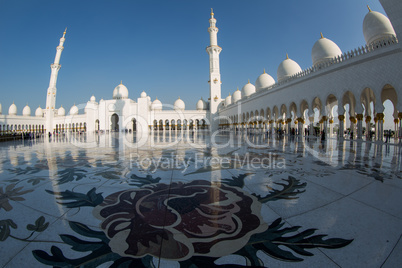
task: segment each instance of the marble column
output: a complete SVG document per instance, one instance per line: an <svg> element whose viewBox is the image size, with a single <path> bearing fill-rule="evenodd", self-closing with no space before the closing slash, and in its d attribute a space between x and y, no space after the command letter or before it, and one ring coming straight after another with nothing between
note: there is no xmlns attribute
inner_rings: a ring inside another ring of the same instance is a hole
<svg viewBox="0 0 402 268"><path fill-rule="evenodd" d="M355 129L356 122L356 118L352 116L348 119L350 119L350 131L352 135L350 135L350 139L354 139L356 134L356 127Z"/></svg>
<svg viewBox="0 0 402 268"><path fill-rule="evenodd" d="M384 114L382 113L377 113L377 116L376 116L378 120L377 124L378 126L378 141L383 141L384 133L383 125L384 123Z"/></svg>
<svg viewBox="0 0 402 268"><path fill-rule="evenodd" d="M340 115L338 116L339 122L339 132L338 134L340 139L343 139L344 137L344 121L345 117L344 115Z"/></svg>
<svg viewBox="0 0 402 268"><path fill-rule="evenodd" d="M310 123L309 134L310 137L313 137L315 132L314 125L314 116L310 116L309 119Z"/></svg>
<svg viewBox="0 0 402 268"><path fill-rule="evenodd" d="M363 114L358 114L356 115L357 121L357 139L362 139L363 133Z"/></svg>
<svg viewBox="0 0 402 268"><path fill-rule="evenodd" d="M297 119L298 123L298 136L301 137L303 136L303 127L304 119L301 117Z"/></svg>
<svg viewBox="0 0 402 268"><path fill-rule="evenodd" d="M398 114L399 122L399 131L398 135L399 137L399 141L401 144L402 140L402 112Z"/></svg>
<svg viewBox="0 0 402 268"><path fill-rule="evenodd" d="M288 118L286 122L287 122L287 134L290 135L291 133L291 125L292 119L290 118Z"/></svg>
<svg viewBox="0 0 402 268"><path fill-rule="evenodd" d="M328 137L332 137L333 135L333 123L334 123L333 119L330 119L329 122L330 128Z"/></svg>
<svg viewBox="0 0 402 268"><path fill-rule="evenodd" d="M370 139L371 131L371 118L370 116L366 116L366 121L365 119L366 125L366 140L369 140Z"/></svg>
<svg viewBox="0 0 402 268"><path fill-rule="evenodd" d="M325 137L325 139L328 135L328 122L327 122L328 120L327 116L323 116L322 118L323 122L323 129Z"/></svg>

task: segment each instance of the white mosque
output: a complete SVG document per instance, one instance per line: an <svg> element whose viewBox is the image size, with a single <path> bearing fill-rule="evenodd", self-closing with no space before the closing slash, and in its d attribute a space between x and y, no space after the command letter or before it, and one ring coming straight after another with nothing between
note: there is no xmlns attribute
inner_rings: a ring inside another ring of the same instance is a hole
<svg viewBox="0 0 402 268"><path fill-rule="evenodd" d="M304 70L287 55L285 60L279 64L276 80L264 71L252 85L249 81L240 92L239 88L226 98L221 98L221 83L219 55L222 50L218 45L216 21L213 11L209 20L210 45L206 49L209 55L210 71L209 83L210 97L207 101L201 99L197 102L196 110L186 110L184 101L178 98L173 105L164 104L156 98L152 100L150 96L143 91L138 99L130 99L128 89L123 84L117 85L110 100L97 100L93 95L85 105L71 107L68 114L62 106L56 109L57 80L66 32L62 35L51 70L50 84L47 92L46 107L38 107L33 116L29 105L23 108L22 115L18 115L18 110L14 102L9 108L7 115L3 114L0 104L0 133L24 132L57 133L73 132L116 131L145 132L158 130L223 129L231 131L242 131L253 129L260 131L272 131L276 129L283 129L288 133L292 127L298 129L298 135L314 134L303 130L313 128L314 119L318 116L321 129L328 135L333 135L334 120L339 121L339 133L344 133L347 119L356 139L362 139L364 122L368 130L375 123L376 139L383 140L384 107L383 103L389 99L394 106L393 119L395 126L395 132L402 134L402 48L396 36L402 36L402 2L398 0L379 0L390 19L378 12L369 10L363 22L364 45L351 51L342 52L336 44L322 34L320 39L314 44L311 54L313 66Z"/></svg>

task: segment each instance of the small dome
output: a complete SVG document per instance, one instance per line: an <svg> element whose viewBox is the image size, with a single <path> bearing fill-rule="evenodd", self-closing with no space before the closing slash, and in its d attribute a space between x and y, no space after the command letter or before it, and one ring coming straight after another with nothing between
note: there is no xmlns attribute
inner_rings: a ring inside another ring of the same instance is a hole
<svg viewBox="0 0 402 268"><path fill-rule="evenodd" d="M396 37L396 35L392 25L389 19L384 15L378 12L372 11L369 8L369 13L365 17L363 23L363 32L366 43L368 45L375 43L375 42L384 40L392 37Z"/></svg>
<svg viewBox="0 0 402 268"><path fill-rule="evenodd" d="M17 113L17 107L14 103L13 101L13 103L9 108L9 113L8 111L9 115L16 115Z"/></svg>
<svg viewBox="0 0 402 268"><path fill-rule="evenodd" d="M162 105L161 101L156 98L152 103L151 108L153 110L160 110L158 111L162 110L163 105Z"/></svg>
<svg viewBox="0 0 402 268"><path fill-rule="evenodd" d="M196 109L199 110L207 110L207 105L206 100L205 102L202 98L197 102L196 107Z"/></svg>
<svg viewBox="0 0 402 268"><path fill-rule="evenodd" d="M232 103L235 103L237 102L241 99L242 95L241 97L241 92L238 87L237 89L233 94L232 99Z"/></svg>
<svg viewBox="0 0 402 268"><path fill-rule="evenodd" d="M275 80L268 74L267 74L264 69L264 73L260 75L257 79L255 83L256 90L257 92L263 89L271 86L275 84Z"/></svg>
<svg viewBox="0 0 402 268"><path fill-rule="evenodd" d="M256 90L255 86L248 81L248 82L242 89L241 94L242 98L247 97L256 92Z"/></svg>
<svg viewBox="0 0 402 268"><path fill-rule="evenodd" d="M180 99L180 97L175 101L174 105L174 109L177 110L185 110L185 105L184 101Z"/></svg>
<svg viewBox="0 0 402 268"><path fill-rule="evenodd" d="M147 96L146 92L144 91L143 91L140 96L142 97L140 98L146 98Z"/></svg>
<svg viewBox="0 0 402 268"><path fill-rule="evenodd" d="M230 94L229 92L229 94L225 99L225 106L227 106L231 104L232 104L232 96Z"/></svg>
<svg viewBox="0 0 402 268"><path fill-rule="evenodd" d="M35 116L38 117L43 117L43 111L41 107L40 106L36 109L35 114Z"/></svg>
<svg viewBox="0 0 402 268"><path fill-rule="evenodd" d="M96 101L96 99L94 95L92 95L90 99L90 102L95 103Z"/></svg>
<svg viewBox="0 0 402 268"><path fill-rule="evenodd" d="M77 115L79 110L78 111L78 107L75 105L73 105L70 110L69 114L72 115Z"/></svg>
<svg viewBox="0 0 402 268"><path fill-rule="evenodd" d="M318 65L322 63L326 62L342 54L342 52L338 46L332 41L328 39L323 37L321 33L321 38L315 43L312 49L312 57L313 65Z"/></svg>
<svg viewBox="0 0 402 268"><path fill-rule="evenodd" d="M128 90L126 86L125 87L122 83L116 87L115 88L113 92L113 99L127 99L128 97Z"/></svg>
<svg viewBox="0 0 402 268"><path fill-rule="evenodd" d="M298 73L302 71L300 66L294 61L290 59L289 58L287 54L287 58L279 65L277 72L278 82L281 82Z"/></svg>
<svg viewBox="0 0 402 268"><path fill-rule="evenodd" d="M23 116L30 116L31 114L31 110L29 106L27 104L23 109Z"/></svg>
<svg viewBox="0 0 402 268"><path fill-rule="evenodd" d="M65 116L65 109L61 106L58 110L58 116Z"/></svg>

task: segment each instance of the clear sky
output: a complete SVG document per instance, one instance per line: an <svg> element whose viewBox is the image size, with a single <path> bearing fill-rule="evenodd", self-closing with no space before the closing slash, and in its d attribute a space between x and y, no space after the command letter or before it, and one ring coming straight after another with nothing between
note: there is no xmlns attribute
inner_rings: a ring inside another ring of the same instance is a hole
<svg viewBox="0 0 402 268"><path fill-rule="evenodd" d="M146 0L88 1L76 0L62 1L0 0L0 88L3 113L7 113L10 106L14 100L20 115L24 106L28 103L33 113L38 106L44 107L50 75L50 65L53 61L59 40L64 30L68 26L57 86L57 107L63 106L68 111L73 104L86 103L93 94L98 98L111 99L113 90L122 80L129 90L129 98L136 99L144 89L154 100L156 96L164 103L172 104L179 97L184 100L188 109L194 109L197 100L201 97L208 99L209 60L205 48L210 44L207 30L209 26L210 8L214 8L218 29L218 43L223 49L221 55L222 97L247 84L248 78L253 83L264 69L276 79L277 66L285 59L286 53L304 69L312 66L311 53L312 46L320 38L320 32L333 41L345 52L365 44L362 29L363 20L368 11L367 4L374 10L386 14L378 0L311 0L307 1L293 0L280 1L266 0L201 0L197 1L175 0Z"/></svg>

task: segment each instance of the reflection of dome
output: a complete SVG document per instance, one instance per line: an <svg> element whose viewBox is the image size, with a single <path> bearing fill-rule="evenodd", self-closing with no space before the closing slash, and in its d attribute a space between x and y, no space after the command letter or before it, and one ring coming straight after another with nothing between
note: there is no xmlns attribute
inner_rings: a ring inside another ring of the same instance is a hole
<svg viewBox="0 0 402 268"><path fill-rule="evenodd" d="M58 110L58 116L65 116L65 109L61 106Z"/></svg>
<svg viewBox="0 0 402 268"><path fill-rule="evenodd" d="M241 99L241 92L238 87L237 89L233 94L232 99L232 103L236 103L237 102Z"/></svg>
<svg viewBox="0 0 402 268"><path fill-rule="evenodd" d="M227 106L231 104L232 104L232 96L230 94L229 92L229 94L225 99L225 106Z"/></svg>
<svg viewBox="0 0 402 268"><path fill-rule="evenodd" d="M260 75L257 79L255 83L256 91L260 91L261 89L269 87L275 84L275 80L268 74L267 74L264 69L264 73Z"/></svg>
<svg viewBox="0 0 402 268"><path fill-rule="evenodd" d="M196 109L199 110L207 110L207 104L202 98L197 102L196 107Z"/></svg>
<svg viewBox="0 0 402 268"><path fill-rule="evenodd" d="M29 106L27 104L23 109L23 116L30 116L31 114L31 110Z"/></svg>
<svg viewBox="0 0 402 268"><path fill-rule="evenodd" d="M78 107L75 105L74 104L71 108L69 113L71 114L69 115L77 115L78 113Z"/></svg>
<svg viewBox="0 0 402 268"><path fill-rule="evenodd" d="M390 38L391 37L396 37L396 35L392 25L389 19L384 15L378 12L372 11L369 8L369 13L365 17L363 23L363 32L366 43L368 45L375 43L375 42Z"/></svg>
<svg viewBox="0 0 402 268"><path fill-rule="evenodd" d="M90 102L95 103L96 101L96 99L94 95L92 95L90 99Z"/></svg>
<svg viewBox="0 0 402 268"><path fill-rule="evenodd" d="M185 109L185 105L184 101L180 99L180 97L175 101L174 105L174 109L177 110L183 110Z"/></svg>
<svg viewBox="0 0 402 268"><path fill-rule="evenodd" d="M242 89L241 94L242 98L247 97L256 92L256 89L254 85L252 85L249 81Z"/></svg>
<svg viewBox="0 0 402 268"><path fill-rule="evenodd" d="M127 99L128 97L128 90L126 86L125 87L122 83L116 87L113 92L113 99Z"/></svg>
<svg viewBox="0 0 402 268"><path fill-rule="evenodd" d="M9 108L9 115L16 115L17 113L17 107L14 103L13 101L13 103Z"/></svg>
<svg viewBox="0 0 402 268"><path fill-rule="evenodd" d="M156 98L152 103L151 108L153 110L160 110L158 111L162 110L162 106L163 106L161 102L161 101Z"/></svg>
<svg viewBox="0 0 402 268"><path fill-rule="evenodd" d="M144 90L141 94L141 98L146 98L147 96L146 92Z"/></svg>
<svg viewBox="0 0 402 268"><path fill-rule="evenodd" d="M43 111L41 107L40 106L36 109L35 114L35 116L38 117L43 117Z"/></svg>
<svg viewBox="0 0 402 268"><path fill-rule="evenodd" d="M289 60L288 54L286 58L279 66L277 72L278 82L281 82L298 73L302 71L300 66L294 61L290 59Z"/></svg>
<svg viewBox="0 0 402 268"><path fill-rule="evenodd" d="M338 46L332 41L328 39L323 37L321 33L321 38L315 43L312 49L312 57L313 65L318 65L322 63L326 62L342 54L342 52Z"/></svg>

